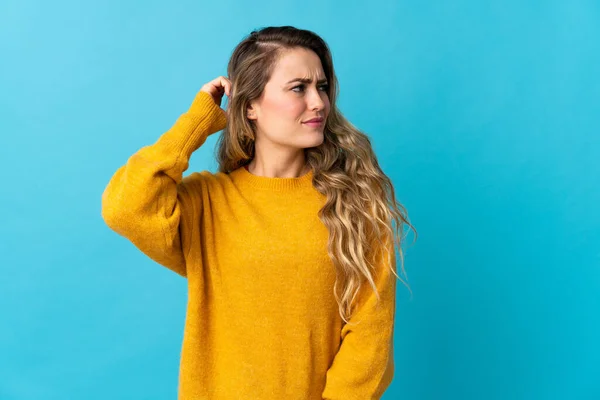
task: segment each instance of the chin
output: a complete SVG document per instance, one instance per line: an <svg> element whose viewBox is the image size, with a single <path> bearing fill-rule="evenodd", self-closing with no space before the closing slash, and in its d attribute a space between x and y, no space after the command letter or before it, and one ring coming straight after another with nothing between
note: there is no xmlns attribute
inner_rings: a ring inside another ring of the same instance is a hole
<svg viewBox="0 0 600 400"><path fill-rule="evenodd" d="M306 137L307 138L301 142L303 143L299 143L299 147L306 148L316 147L320 145L324 142L324 136L323 132L319 132L321 133L311 135Z"/></svg>

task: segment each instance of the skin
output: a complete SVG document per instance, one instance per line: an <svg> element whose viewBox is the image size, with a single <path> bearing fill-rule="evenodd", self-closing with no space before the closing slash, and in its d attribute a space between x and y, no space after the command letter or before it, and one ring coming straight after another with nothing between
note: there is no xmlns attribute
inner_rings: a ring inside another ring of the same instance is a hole
<svg viewBox="0 0 600 400"><path fill-rule="evenodd" d="M329 113L330 105L327 93L327 82L323 82L325 75L319 57L312 51L301 47L284 51L274 68L272 75L266 85L260 98L251 103L247 111L248 119L253 120L256 127L255 156L248 166L249 172L257 176L286 178L302 176L310 170L310 166L305 162L304 149L318 146L323 142L325 121ZM202 89L210 92L220 106L222 94L230 95L231 83L227 78L219 77L205 85ZM302 122L316 117L324 117L323 125L316 128ZM309 78L311 83L288 82L297 78Z"/></svg>

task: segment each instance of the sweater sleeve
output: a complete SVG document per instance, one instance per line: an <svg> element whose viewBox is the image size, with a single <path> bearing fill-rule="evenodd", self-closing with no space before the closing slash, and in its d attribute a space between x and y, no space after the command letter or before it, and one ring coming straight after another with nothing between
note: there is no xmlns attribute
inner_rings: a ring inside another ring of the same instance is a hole
<svg viewBox="0 0 600 400"><path fill-rule="evenodd" d="M185 247L189 240L193 210L199 206L199 201L195 201L194 194L183 177L183 173L188 167L191 154L201 146L209 135L226 128L226 114L214 101L210 94L199 90L188 110L179 117L172 127L161 136L154 144L142 148L130 157L125 165L121 166L112 177L102 195L102 216L106 224L114 231L130 240L138 249L155 261L181 275L186 277Z"/></svg>
<svg viewBox="0 0 600 400"><path fill-rule="evenodd" d="M395 297L396 287L396 277L390 269L390 263L384 260L386 253L382 252L375 266L374 281L380 296L379 302L371 285L367 282L362 285L357 296L356 308L354 313L349 320L352 324L344 324L341 332L342 342L333 362L326 375L326 383L322 396L324 400L371 400L380 399L384 392L391 383L394 372L393 338L396 301ZM395 270L395 257L393 249L393 244L388 241L386 245L391 249L391 263Z"/></svg>

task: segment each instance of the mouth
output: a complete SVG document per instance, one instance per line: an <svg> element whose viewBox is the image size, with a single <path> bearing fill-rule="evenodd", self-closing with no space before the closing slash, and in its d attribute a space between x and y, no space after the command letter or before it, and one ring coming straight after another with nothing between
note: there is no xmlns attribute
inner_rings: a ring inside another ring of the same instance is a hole
<svg viewBox="0 0 600 400"><path fill-rule="evenodd" d="M322 118L313 118L313 119L306 121L303 122L303 125L304 124L311 127L320 127L323 125L324 121L324 119Z"/></svg>
<svg viewBox="0 0 600 400"><path fill-rule="evenodd" d="M319 122L323 122L323 118L321 117L316 117L318 118L314 118L306 121L303 121L303 123L308 123Z"/></svg>

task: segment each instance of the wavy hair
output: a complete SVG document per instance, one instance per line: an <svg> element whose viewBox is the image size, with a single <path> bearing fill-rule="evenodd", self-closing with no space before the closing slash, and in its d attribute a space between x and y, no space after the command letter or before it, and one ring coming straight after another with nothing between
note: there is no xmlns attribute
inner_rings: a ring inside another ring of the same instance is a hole
<svg viewBox="0 0 600 400"><path fill-rule="evenodd" d="M401 234L405 224L416 231L409 221L405 208L397 202L391 180L381 170L368 137L348 121L337 108L338 84L334 71L331 53L325 41L314 32L289 26L267 27L253 31L238 44L232 53L227 68L228 77L232 84L232 91L227 107L227 125L217 142L217 156L219 172L228 173L248 164L254 156L255 124L246 117L247 108L253 100L260 98L263 91L279 58L286 49L303 48L314 51L319 57L329 85L328 93L330 104L330 110L325 126L323 143L317 147L305 149L305 158L314 171L312 183L316 190L326 196L326 201L318 215L329 231L327 251L336 269L336 281L333 289L341 318L348 324L353 308L353 303L363 282L368 282L380 300L373 276L373 270L383 255L395 276L410 288L394 269L396 263L394 247L398 247L402 263L402 271L405 276Z"/></svg>

